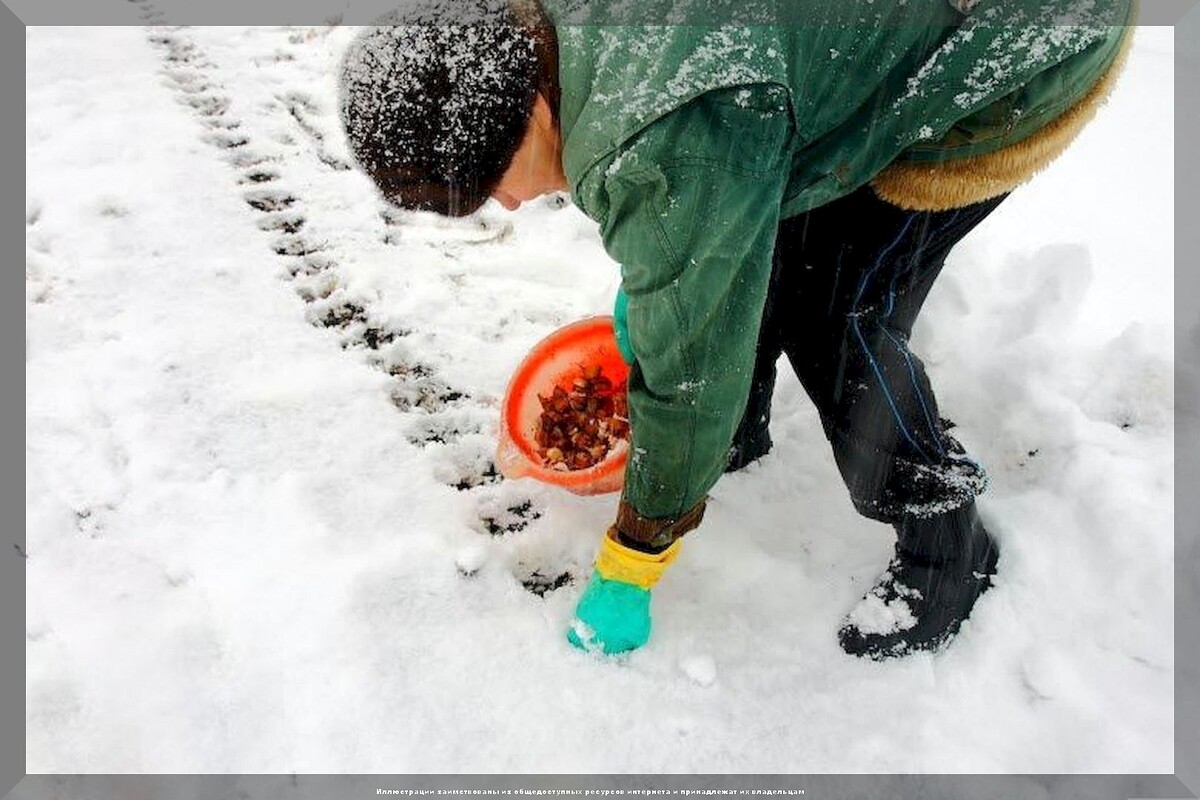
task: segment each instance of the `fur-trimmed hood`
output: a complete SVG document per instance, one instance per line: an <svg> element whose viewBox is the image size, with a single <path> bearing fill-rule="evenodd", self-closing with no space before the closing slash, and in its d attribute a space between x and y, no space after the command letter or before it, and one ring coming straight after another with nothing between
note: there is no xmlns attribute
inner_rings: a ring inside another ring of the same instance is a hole
<svg viewBox="0 0 1200 800"><path fill-rule="evenodd" d="M1124 28L1124 37L1117 55L1081 98L1064 112L1024 139L989 153L947 158L939 161L912 161L901 159L886 168L870 182L879 198L908 210L941 211L977 203L1009 192L1030 179L1065 151L1108 98L1123 67L1132 43L1134 28Z"/></svg>

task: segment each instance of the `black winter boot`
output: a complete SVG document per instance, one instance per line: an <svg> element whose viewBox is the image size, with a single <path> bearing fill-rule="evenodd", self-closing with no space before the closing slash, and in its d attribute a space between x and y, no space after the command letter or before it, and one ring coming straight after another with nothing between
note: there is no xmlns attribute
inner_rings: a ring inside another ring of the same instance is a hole
<svg viewBox="0 0 1200 800"><path fill-rule="evenodd" d="M735 440L728 453L726 469L726 473L738 471L764 456L771 450L773 444L768 431L765 427L751 435Z"/></svg>
<svg viewBox="0 0 1200 800"><path fill-rule="evenodd" d="M775 380L774 366L754 378L746 408L733 439L727 458L726 473L738 471L764 456L770 451L773 445L769 430L772 397Z"/></svg>
<svg viewBox="0 0 1200 800"><path fill-rule="evenodd" d="M961 624L970 614L976 600L990 585L996 570L998 547L979 519L974 501L955 510L925 519L909 518L895 524L899 536L893 559L875 585L845 619L839 634L841 646L849 654L880 659L902 656L914 651L930 651L940 649L957 633Z"/></svg>

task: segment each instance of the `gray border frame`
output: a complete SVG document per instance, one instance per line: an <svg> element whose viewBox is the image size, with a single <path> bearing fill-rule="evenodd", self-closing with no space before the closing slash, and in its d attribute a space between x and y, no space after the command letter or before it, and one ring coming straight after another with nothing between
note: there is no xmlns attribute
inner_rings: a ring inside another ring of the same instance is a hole
<svg viewBox="0 0 1200 800"><path fill-rule="evenodd" d="M23 416L16 416L24 386L11 379L0 382L0 449L4 454L0 484L0 509L4 510L3 539L0 543L0 641L9 643L0 649L0 792L8 790L25 769L24 704L24 657L25 559L16 547L25 547L24 525L23 494L24 479L17 479L18 445L23 445ZM24 187L23 160L15 154L17 142L24 142L24 66L16 64L19 56L24 61L24 25L6 8L0 10L0 85L4 104L12 108L21 97L22 114L0 115L0 188L0 281L0 362L11 377L23 361L24 323L24 293L16 288L16 266L24 231L24 202L14 187Z"/></svg>
<svg viewBox="0 0 1200 800"><path fill-rule="evenodd" d="M1200 157L1194 144L1200 137L1200 93L1194 90L1200 83L1200 6L1193 5L1175 26L1175 268L1176 414L1175 593L1176 655L1175 702L1176 736L1175 768L1178 776L1195 791L1200 791L1200 673L1200 624L1196 613L1200 603L1200 493L1179 488L1200 485L1200 279L1192 255L1200 251L1200 230L1194 222L1200 218L1196 192L1200 182Z"/></svg>
<svg viewBox="0 0 1200 800"><path fill-rule="evenodd" d="M0 445L6 454L0 484L0 505L12 522L3 527L10 534L0 545L0 640L10 644L0 648L0 792L9 800L167 798L205 800L267 797L292 800L378 796L377 790L485 790L493 794L514 794L522 790L634 791L651 788L681 791L803 789L806 797L855 798L903 797L938 798L1195 798L1200 781L1200 685L1200 535L1200 492L1179 491L1176 503L1176 775L999 775L995 776L807 775L683 776L409 775L341 776L25 775L24 713L24 643L25 573L24 534L16 532L16 508L23 508L15 455L23 418L17 416L17 383L0 381ZM1187 256L1200 251L1196 188L1200 181L1196 143L1200 136L1200 28L1198 0L1143 0L1139 23L1175 26L1176 249L1175 298L1176 352L1176 486L1200 485L1200 275ZM0 298L0 349L6 374L15 374L18 354L17 326L24 318L15 281L18 242L24 216L16 190L19 160L15 150L24 137L18 123L25 113L0 115L0 204L0 245L3 249ZM128 6L82 1L72 5L34 0L4 0L8 8L0 9L0 83L8 109L23 95L24 28L26 24L113 24L134 22ZM240 0L220 0L173 11L188 24L277 24L282 20L303 24L320 24L335 19L368 23L386 4L386 0L275 0L249 8Z"/></svg>
<svg viewBox="0 0 1200 800"><path fill-rule="evenodd" d="M276 25L280 24L319 25L337 21L349 24L370 24L382 13L413 0L263 0L252 4L239 0L206 0L202 3L185 0L164 0L156 4L172 24L201 25ZM715 24L723 22L749 23L774 21L790 24L805 24L795 13L793 0L706 0L684 4L676 0L640 0L634 4L625 0L589 0L571 4L566 20L594 24L638 24L662 22L665 11L671 10L670 24ZM0 0L24 25L111 25L140 23L128 2L105 3L88 0ZM1141 0L1138 12L1139 25L1175 26L1197 4L1197 0ZM835 15L845 1L829 0L824 15ZM464 0L448 0L447 5L464 9L464 20L472 17ZM845 16L844 23L856 24L858 11ZM1070 24L1070 17L1061 17L1062 24Z"/></svg>

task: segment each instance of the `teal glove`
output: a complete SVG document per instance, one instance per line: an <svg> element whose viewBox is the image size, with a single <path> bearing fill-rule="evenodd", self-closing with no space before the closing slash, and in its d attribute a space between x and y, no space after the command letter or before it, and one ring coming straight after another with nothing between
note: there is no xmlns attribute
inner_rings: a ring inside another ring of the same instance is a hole
<svg viewBox="0 0 1200 800"><path fill-rule="evenodd" d="M624 582L604 579L598 572L593 572L592 578L576 609L575 618L568 632L568 641L577 648L612 654L639 648L648 640L651 628L650 605L651 591Z"/></svg>
<svg viewBox="0 0 1200 800"><path fill-rule="evenodd" d="M576 647L586 650L614 654L638 648L648 640L651 628L650 605L652 587L678 555L680 540L658 554L643 553L620 544L611 528L602 544L591 580L576 609L575 618L567 635L568 641Z"/></svg>
<svg viewBox="0 0 1200 800"><path fill-rule="evenodd" d="M635 363L636 359L631 346L628 329L628 298L622 287L619 287L615 298L613 315L615 334L617 345L623 360L631 366Z"/></svg>

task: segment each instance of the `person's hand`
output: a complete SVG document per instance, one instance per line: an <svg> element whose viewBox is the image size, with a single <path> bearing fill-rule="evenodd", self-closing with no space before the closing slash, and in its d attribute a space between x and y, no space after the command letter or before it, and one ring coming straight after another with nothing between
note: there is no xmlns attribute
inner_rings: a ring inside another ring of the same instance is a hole
<svg viewBox="0 0 1200 800"><path fill-rule="evenodd" d="M638 648L648 640L651 627L650 607L651 589L679 553L680 539L660 553L652 554L626 547L617 540L615 529L610 529L602 544L589 585L579 602L567 638L572 645L590 652L618 653Z"/></svg>
<svg viewBox="0 0 1200 800"><path fill-rule="evenodd" d="M622 287L619 287L615 297L613 313L614 329L618 349L625 363L631 366L635 363L636 359L630 343L628 329L628 298Z"/></svg>

